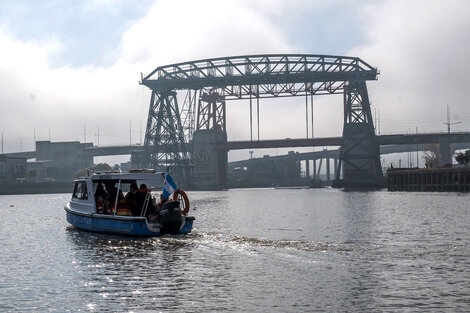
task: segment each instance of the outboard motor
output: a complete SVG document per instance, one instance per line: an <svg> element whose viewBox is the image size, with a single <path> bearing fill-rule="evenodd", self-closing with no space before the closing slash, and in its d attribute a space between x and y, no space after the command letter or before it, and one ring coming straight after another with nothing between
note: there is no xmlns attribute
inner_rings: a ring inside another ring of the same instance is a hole
<svg viewBox="0 0 470 313"><path fill-rule="evenodd" d="M160 211L160 223L162 226L161 231L161 235L167 234L171 234L173 235L178 234L182 224L182 215L180 207L180 201L170 201L165 203L164 203Z"/></svg>

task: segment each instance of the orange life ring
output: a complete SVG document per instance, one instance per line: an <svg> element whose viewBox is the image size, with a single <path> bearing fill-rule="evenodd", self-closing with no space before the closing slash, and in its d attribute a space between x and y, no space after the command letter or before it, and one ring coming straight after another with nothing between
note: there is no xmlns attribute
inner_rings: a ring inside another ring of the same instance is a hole
<svg viewBox="0 0 470 313"><path fill-rule="evenodd" d="M189 199L186 193L181 189L178 189L174 192L173 196L173 200L175 201L180 200L179 197L180 194L184 202L183 211L182 209L182 214L186 216L188 213L190 208L190 204Z"/></svg>

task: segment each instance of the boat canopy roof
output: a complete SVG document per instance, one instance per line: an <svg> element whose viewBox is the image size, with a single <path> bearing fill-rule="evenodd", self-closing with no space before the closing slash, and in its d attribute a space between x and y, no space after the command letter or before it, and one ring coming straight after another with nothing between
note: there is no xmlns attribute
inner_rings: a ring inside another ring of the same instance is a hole
<svg viewBox="0 0 470 313"><path fill-rule="evenodd" d="M158 179L163 180L164 178L162 174L165 174L161 172L151 173L142 172L140 173L122 173L110 172L106 172L104 173L96 173L92 175L88 178L86 179L97 180L120 180L118 179L125 180L154 180Z"/></svg>

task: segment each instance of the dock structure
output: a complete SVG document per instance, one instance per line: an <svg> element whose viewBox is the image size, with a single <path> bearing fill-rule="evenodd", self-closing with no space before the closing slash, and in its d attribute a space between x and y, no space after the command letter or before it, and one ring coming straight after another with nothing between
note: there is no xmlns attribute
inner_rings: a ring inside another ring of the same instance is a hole
<svg viewBox="0 0 470 313"><path fill-rule="evenodd" d="M458 168L450 168L400 169L389 169L387 173L388 175L388 191L414 191L459 192L470 192L470 167L460 167Z"/></svg>

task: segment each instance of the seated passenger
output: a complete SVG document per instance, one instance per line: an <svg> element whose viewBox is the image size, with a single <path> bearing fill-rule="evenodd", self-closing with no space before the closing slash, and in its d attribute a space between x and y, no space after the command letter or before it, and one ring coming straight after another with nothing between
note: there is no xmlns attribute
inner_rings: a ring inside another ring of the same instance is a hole
<svg viewBox="0 0 470 313"><path fill-rule="evenodd" d="M95 197L96 201L99 197L103 197L101 198L105 199L107 198L107 194L106 191L105 191L102 183L98 183L95 193Z"/></svg>
<svg viewBox="0 0 470 313"><path fill-rule="evenodd" d="M124 199L118 201L118 204L116 208L116 215L127 216L131 215L130 214L129 206L127 204Z"/></svg>
<svg viewBox="0 0 470 313"><path fill-rule="evenodd" d="M153 210L153 206L151 197L150 192L145 184L141 184L139 189L137 190L135 194L136 204L137 210L139 211L139 215L143 215L144 211L146 216L152 212ZM147 195L149 196L148 201L146 209L144 206Z"/></svg>
<svg viewBox="0 0 470 313"><path fill-rule="evenodd" d="M120 189L118 194L118 188L116 188L112 182L110 182L105 184L106 186L106 191L108 192L108 196L106 199L107 204L106 209L106 213L108 214L112 214L116 208L116 212L118 206L125 207L122 205L126 204L124 198L123 194L121 190ZM121 215L129 215L128 213L126 214L118 214ZM116 203L116 195L117 197L117 206ZM128 211L128 208L124 209Z"/></svg>
<svg viewBox="0 0 470 313"><path fill-rule="evenodd" d="M126 202L129 207L132 216L140 216L141 212L141 207L140 209L137 205L137 198L136 194L137 190L137 186L135 183L131 183L129 192L126 194L125 199Z"/></svg>
<svg viewBox="0 0 470 313"><path fill-rule="evenodd" d="M97 213L101 214L105 214L106 205L106 201L102 196L98 196L98 198L96 200Z"/></svg>
<svg viewBox="0 0 470 313"><path fill-rule="evenodd" d="M97 212L98 213L103 214L105 210L106 204L106 199L108 195L107 194L103 187L102 183L98 183L98 185L94 195L95 197Z"/></svg>
<svg viewBox="0 0 470 313"><path fill-rule="evenodd" d="M158 221L158 220L160 216L160 210L164 203L168 202L169 200L164 198L162 193L160 196L160 200L157 204L156 202L156 198L154 196L152 203L152 209L147 215L147 219L148 217L149 221L154 222Z"/></svg>
<svg viewBox="0 0 470 313"><path fill-rule="evenodd" d="M163 204L169 201L169 199L164 198L163 194L160 195L160 200L158 204L159 209L160 208L164 205Z"/></svg>

